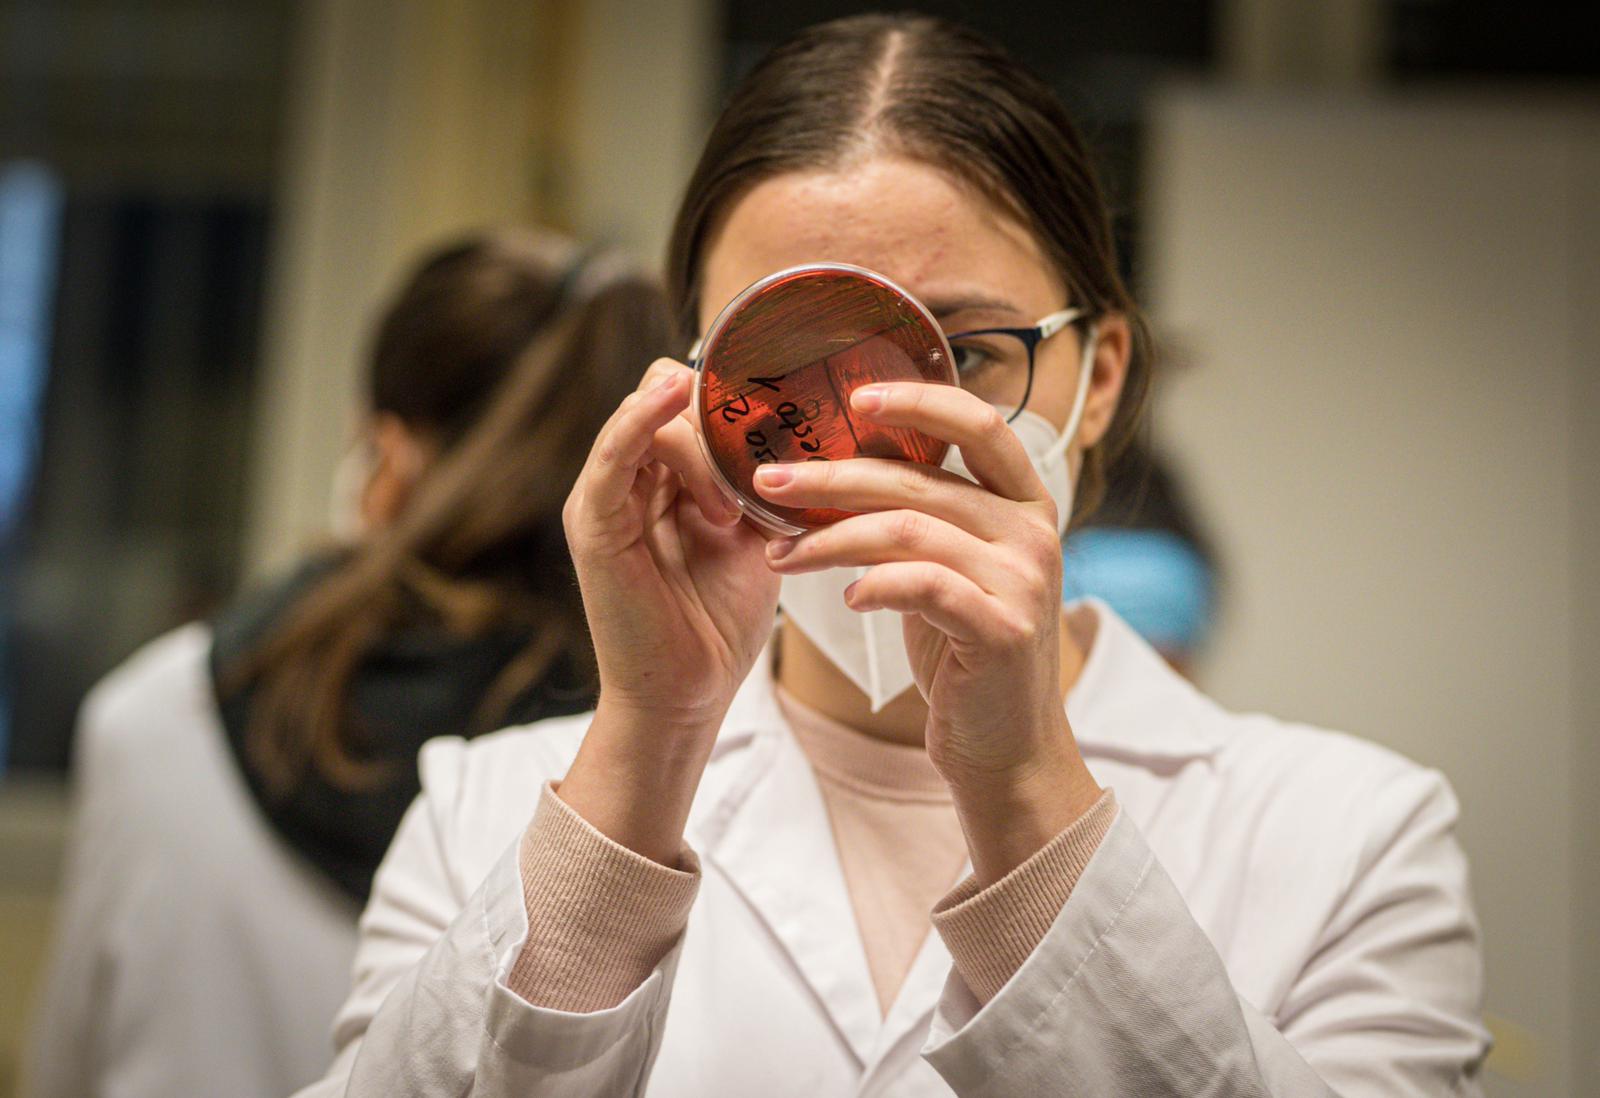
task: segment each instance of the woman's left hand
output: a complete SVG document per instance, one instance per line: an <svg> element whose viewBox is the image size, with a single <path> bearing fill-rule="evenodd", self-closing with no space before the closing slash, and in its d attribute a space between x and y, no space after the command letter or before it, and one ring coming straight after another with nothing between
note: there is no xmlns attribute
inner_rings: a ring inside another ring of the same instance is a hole
<svg viewBox="0 0 1600 1098"><path fill-rule="evenodd" d="M914 429L957 446L978 483L929 465L870 458L763 466L755 476L757 492L784 506L837 508L858 513L826 527L768 543L768 562L776 572L806 572L835 567L867 567L867 572L846 591L846 601L857 612L888 608L904 614L905 643L917 685L930 707L925 747L954 792L980 881L996 881L1092 806L1100 791L1084 765L1066 719L1060 684L1062 565L1055 506L1019 440L992 406L958 387L909 382L866 386L852 393L853 410L881 425Z"/></svg>

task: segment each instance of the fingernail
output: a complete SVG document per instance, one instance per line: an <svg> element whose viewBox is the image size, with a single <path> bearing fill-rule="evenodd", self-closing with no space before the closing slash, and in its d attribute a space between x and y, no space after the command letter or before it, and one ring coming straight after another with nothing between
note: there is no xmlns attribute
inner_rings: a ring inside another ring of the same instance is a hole
<svg viewBox="0 0 1600 1098"><path fill-rule="evenodd" d="M791 482L793 475L792 470L781 464L779 465L766 465L758 468L755 474L756 482L765 487L774 488L781 487Z"/></svg>
<svg viewBox="0 0 1600 1098"><path fill-rule="evenodd" d="M858 409L868 412L880 410L884 402L884 389L874 386L866 386L854 390L851 397L852 402Z"/></svg>
<svg viewBox="0 0 1600 1098"><path fill-rule="evenodd" d="M796 539L792 536L775 538L767 543L767 551L770 559L774 561L780 561L789 555L794 547Z"/></svg>
<svg viewBox="0 0 1600 1098"><path fill-rule="evenodd" d="M655 391L663 389L675 383L680 375L672 373L658 380L650 386L650 391Z"/></svg>
<svg viewBox="0 0 1600 1098"><path fill-rule="evenodd" d="M843 595L845 601L847 605L853 606L854 593L860 580L851 582L844 590Z"/></svg>

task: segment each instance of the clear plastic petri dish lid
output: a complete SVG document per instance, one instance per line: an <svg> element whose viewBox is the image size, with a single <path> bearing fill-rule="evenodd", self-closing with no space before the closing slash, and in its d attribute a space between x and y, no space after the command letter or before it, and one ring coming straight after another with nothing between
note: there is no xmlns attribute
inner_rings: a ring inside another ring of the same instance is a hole
<svg viewBox="0 0 1600 1098"><path fill-rule="evenodd" d="M772 533L795 534L845 518L850 512L835 509L782 507L757 495L753 487L754 470L761 464L871 457L941 464L949 445L916 430L887 427L866 421L850 408L850 393L873 382L904 381L956 384L953 354L940 327L922 304L887 277L861 267L835 263L819 263L780 270L747 287L719 313L697 349L692 411L706 460L752 522Z"/></svg>

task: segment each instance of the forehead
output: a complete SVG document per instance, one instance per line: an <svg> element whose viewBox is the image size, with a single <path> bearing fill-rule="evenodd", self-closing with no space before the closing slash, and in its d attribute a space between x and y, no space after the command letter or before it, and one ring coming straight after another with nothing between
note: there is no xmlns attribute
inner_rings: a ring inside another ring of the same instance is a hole
<svg viewBox="0 0 1600 1098"><path fill-rule="evenodd" d="M1058 309L1059 281L1029 231L973 189L932 166L898 157L879 156L837 170L783 174L760 182L734 204L708 249L701 274L700 319L702 331L724 304L750 283L781 268L822 261L851 263L884 273L935 309L941 301L980 297L1009 301L1025 312Z"/></svg>

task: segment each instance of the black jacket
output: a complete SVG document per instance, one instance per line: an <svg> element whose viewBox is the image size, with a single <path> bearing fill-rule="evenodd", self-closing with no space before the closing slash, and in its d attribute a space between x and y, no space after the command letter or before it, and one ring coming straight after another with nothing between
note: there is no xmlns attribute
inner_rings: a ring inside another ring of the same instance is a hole
<svg viewBox="0 0 1600 1098"><path fill-rule="evenodd" d="M373 875L406 810L420 788L415 756L424 741L439 736L466 735L481 698L508 661L521 651L530 638L525 631L508 630L468 640L437 629L415 627L386 638L359 667L349 696L371 760L391 764L392 779L354 793L334 787L308 766L296 784L281 796L269 793L244 750L253 690L237 691L225 696L219 685L221 675L273 630L301 597L337 562L325 556L310 560L285 579L239 601L215 619L210 664L211 677L227 739L251 792L274 831L291 847L363 905L370 893ZM511 725L584 711L594 704L592 688L570 655L562 654L543 678L518 697L500 724Z"/></svg>

